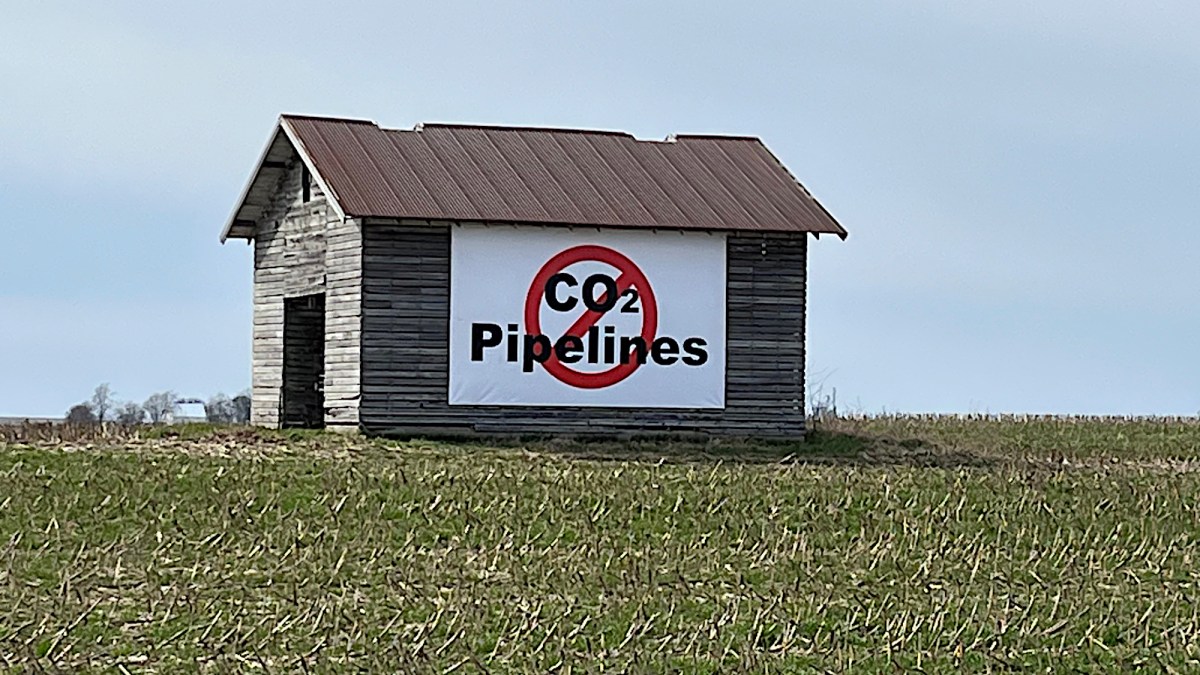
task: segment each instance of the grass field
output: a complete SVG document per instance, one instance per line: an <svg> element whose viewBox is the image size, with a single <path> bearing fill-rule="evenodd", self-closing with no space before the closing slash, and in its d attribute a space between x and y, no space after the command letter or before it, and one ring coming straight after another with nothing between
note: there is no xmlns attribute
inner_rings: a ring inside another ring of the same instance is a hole
<svg viewBox="0 0 1200 675"><path fill-rule="evenodd" d="M540 442L503 447L195 428L130 436L47 430L0 430L0 669L126 672L607 672L1008 671L1198 671L1200 659L1200 424L1184 420L1104 422L884 418L825 422L806 445Z"/></svg>

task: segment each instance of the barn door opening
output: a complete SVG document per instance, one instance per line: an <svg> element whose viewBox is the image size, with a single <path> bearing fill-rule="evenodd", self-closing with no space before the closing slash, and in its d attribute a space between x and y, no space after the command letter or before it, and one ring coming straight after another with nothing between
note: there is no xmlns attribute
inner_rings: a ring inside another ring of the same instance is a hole
<svg viewBox="0 0 1200 675"><path fill-rule="evenodd" d="M323 394L324 374L325 294L313 294L284 300L284 331L283 380L281 403L281 426L285 428L322 428L324 424L324 399Z"/></svg>

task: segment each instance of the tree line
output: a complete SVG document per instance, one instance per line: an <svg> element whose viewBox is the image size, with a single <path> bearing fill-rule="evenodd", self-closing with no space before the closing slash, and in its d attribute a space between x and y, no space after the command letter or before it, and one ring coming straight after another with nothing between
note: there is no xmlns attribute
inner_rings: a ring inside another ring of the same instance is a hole
<svg viewBox="0 0 1200 675"><path fill-rule="evenodd" d="M159 424L171 421L180 404L186 400L169 390L152 394L142 403L118 400L108 383L97 385L90 399L70 407L65 417L66 422L79 424L102 423L115 423L125 425ZM231 398L220 392L204 403L206 421L217 424L247 424L250 419L251 400L248 391Z"/></svg>

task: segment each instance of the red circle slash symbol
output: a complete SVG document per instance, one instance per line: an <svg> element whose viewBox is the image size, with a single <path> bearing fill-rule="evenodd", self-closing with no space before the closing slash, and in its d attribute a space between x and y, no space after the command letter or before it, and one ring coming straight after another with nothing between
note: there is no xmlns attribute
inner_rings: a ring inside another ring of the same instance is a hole
<svg viewBox="0 0 1200 675"><path fill-rule="evenodd" d="M526 331L530 334L542 334L540 322L540 308L548 278L573 264L584 261L600 261L617 269L621 274L615 279L618 295L635 286L642 302L642 329L640 334L646 345L646 349L650 349L656 336L658 317L657 303L648 279L632 260L615 250L597 245L581 245L564 250L550 258L535 275L526 298L524 315ZM552 351L549 357L542 365L550 375L570 386L583 389L597 389L611 386L630 376L641 365L636 358L630 358L626 364L619 362L608 370L596 372L582 372L569 368L558 360L557 354ZM587 309L564 334L580 338L603 317L603 313ZM603 295L597 301L604 302Z"/></svg>

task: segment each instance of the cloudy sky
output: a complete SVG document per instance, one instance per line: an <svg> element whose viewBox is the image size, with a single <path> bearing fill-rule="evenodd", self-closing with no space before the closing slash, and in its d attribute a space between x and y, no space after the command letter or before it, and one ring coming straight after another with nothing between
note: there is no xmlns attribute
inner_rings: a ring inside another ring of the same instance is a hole
<svg viewBox="0 0 1200 675"><path fill-rule="evenodd" d="M675 132L758 134L851 233L850 239L823 238L811 247L809 369L845 410L900 411L1196 414L1200 406L1200 44L1200 4L1185 1L815 2L710 3L637 1L513 3L492 2L264 3L13 2L0 26L0 415L59 415L105 380L121 398L140 400L161 388L199 397L249 386L251 254L243 242L218 245L218 234L280 112L347 115L405 128L426 121L596 127L658 139Z"/></svg>

